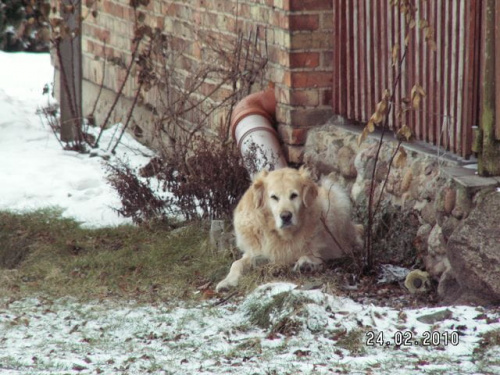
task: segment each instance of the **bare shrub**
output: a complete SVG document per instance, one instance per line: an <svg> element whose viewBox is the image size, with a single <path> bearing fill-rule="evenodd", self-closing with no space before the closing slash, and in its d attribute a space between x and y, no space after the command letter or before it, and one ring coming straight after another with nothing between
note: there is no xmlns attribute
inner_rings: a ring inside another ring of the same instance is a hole
<svg viewBox="0 0 500 375"><path fill-rule="evenodd" d="M414 265L417 259L417 251L414 242L419 226L418 216L416 212L403 210L385 201L376 213L373 222L373 254L379 263L386 263L395 264L406 267L410 267ZM362 214L366 217L366 212Z"/></svg>
<svg viewBox="0 0 500 375"><path fill-rule="evenodd" d="M248 173L232 143L224 143L212 138L199 138L196 141L195 149L191 156L185 158L181 155L172 155L165 160L154 159L138 173L145 177L141 177L132 169L124 163L108 166L109 171L108 180L117 191L121 198L122 208L116 210L122 215L132 218L135 223L143 223L152 219L168 221L169 217L181 218L190 221L210 218L227 219L231 217L236 204L249 185ZM161 192L166 192L165 197L158 197Z"/></svg>
<svg viewBox="0 0 500 375"><path fill-rule="evenodd" d="M195 152L185 160L180 158L172 157L168 160L163 171L162 179L164 184L164 189L172 193L176 199L172 203L179 208L180 213L188 219L203 218L217 218L222 219L230 217L235 206L249 184L248 174L240 158L232 145L222 143L214 140L198 138Z"/></svg>
<svg viewBox="0 0 500 375"><path fill-rule="evenodd" d="M117 164L108 164L108 181L118 193L121 199L122 207L115 210L122 216L131 218L135 224L140 224L154 219L167 220L167 213L168 203L158 197L148 183L141 180L131 168L125 162L121 162Z"/></svg>
<svg viewBox="0 0 500 375"><path fill-rule="evenodd" d="M413 85L409 96L400 98L398 107L395 107L398 88L404 78L403 74L408 72L404 67L409 47L409 42L411 35L419 30L424 34L426 44L429 49L433 51L437 48L434 40L433 29L425 19L417 19L417 7L413 1L406 0L402 1L391 1L391 5L398 8L405 20L405 41L403 45L396 44L391 47L393 77L392 90L384 89L381 101L376 106L374 111L358 138L358 146L366 140L368 134L373 133L378 126L381 130L375 155L367 206L367 223L365 227L365 233L364 256L365 264L362 271L367 274L373 272L375 263L376 225L376 218L381 205L383 195L393 163L406 159L406 152L402 146L403 141L409 142L413 135L413 131L407 124L407 116L409 112L419 110L420 101L427 95L424 89L418 82ZM397 146L390 159L387 172L379 196L375 198L376 182L375 177L380 159L380 155L385 135L387 131L392 131L398 140ZM392 111L396 111L396 124L389 126L389 119ZM418 28L414 27L418 20Z"/></svg>

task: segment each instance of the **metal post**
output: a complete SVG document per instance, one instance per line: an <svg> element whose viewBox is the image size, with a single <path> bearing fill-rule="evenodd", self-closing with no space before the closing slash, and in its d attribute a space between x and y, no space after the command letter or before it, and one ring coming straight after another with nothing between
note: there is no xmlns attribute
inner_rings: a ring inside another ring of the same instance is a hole
<svg viewBox="0 0 500 375"><path fill-rule="evenodd" d="M60 12L63 19L63 24L67 26L67 32L62 33L60 45L60 77L59 81L60 89L61 123L61 140L64 142L75 142L80 143L82 140L81 125L82 117L82 89L81 85L82 79L81 29L81 0L61 0L61 5Z"/></svg>

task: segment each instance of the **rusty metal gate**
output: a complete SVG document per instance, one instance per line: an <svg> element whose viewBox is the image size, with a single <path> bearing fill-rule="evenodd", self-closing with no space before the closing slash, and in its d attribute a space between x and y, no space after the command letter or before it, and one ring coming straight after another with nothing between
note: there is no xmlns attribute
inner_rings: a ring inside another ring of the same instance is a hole
<svg viewBox="0 0 500 375"><path fill-rule="evenodd" d="M355 121L366 122L374 111L376 103L381 100L384 89L392 90L397 71L392 65L392 50L394 45L404 46L406 35L410 34L406 58L401 71L401 80L396 92L395 109L399 107L400 98L409 97L413 84L420 84L427 94L417 111L410 112L407 124L413 131L417 139L437 145L468 159L471 154L472 126L477 125L479 120L479 83L481 31L481 0L449 0L435 1L415 0L417 23L411 28L406 24L399 5L393 7L388 0L334 0L334 60L333 111ZM425 19L431 28L436 49L430 48L419 25L419 19ZM395 127L401 126L393 110L389 125Z"/></svg>

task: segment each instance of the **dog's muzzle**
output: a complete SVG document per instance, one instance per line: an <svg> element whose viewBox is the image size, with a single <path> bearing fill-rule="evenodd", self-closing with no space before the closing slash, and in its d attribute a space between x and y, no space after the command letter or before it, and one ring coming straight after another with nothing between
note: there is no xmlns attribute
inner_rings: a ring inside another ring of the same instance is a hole
<svg viewBox="0 0 500 375"><path fill-rule="evenodd" d="M280 213L281 223L282 224L281 227L284 228L292 225L293 224L292 220L293 218L293 214L289 211L284 211Z"/></svg>

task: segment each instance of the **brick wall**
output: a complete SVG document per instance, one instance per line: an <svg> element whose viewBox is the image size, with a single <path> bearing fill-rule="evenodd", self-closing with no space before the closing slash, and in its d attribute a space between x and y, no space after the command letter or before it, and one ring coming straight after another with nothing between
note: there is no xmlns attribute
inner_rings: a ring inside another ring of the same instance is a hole
<svg viewBox="0 0 500 375"><path fill-rule="evenodd" d="M176 68L178 75L186 82L197 65L205 58L206 44L213 40L223 45L235 43L240 29L244 35L259 32L259 51L267 50L268 62L264 82L257 82L265 87L268 81L274 83L278 103L277 112L278 129L290 161L296 162L300 160L308 128L324 123L331 116L332 76L332 0L151 0L147 5L138 7L145 24L163 31L169 38L169 47L177 50L180 56ZM91 108L91 102L95 96L95 90L89 88L103 83L106 90L117 91L124 79L125 73L124 66L130 61L134 26L134 10L129 4L131 0L103 0L93 5L97 12L97 16L88 15L83 23L82 35L84 91L84 108ZM212 87L217 85L216 79L206 81L198 90L200 95L211 93L211 102L222 101L231 91L231 87L222 87L214 93ZM137 84L136 79L129 79L124 90L125 97L133 97ZM144 98L144 102L153 105L160 93L152 89ZM219 124L229 113L214 113L210 121ZM122 111L127 105L121 105L112 120L117 121L126 116ZM141 123L144 118L135 118L136 123ZM253 89L264 88L256 84Z"/></svg>

